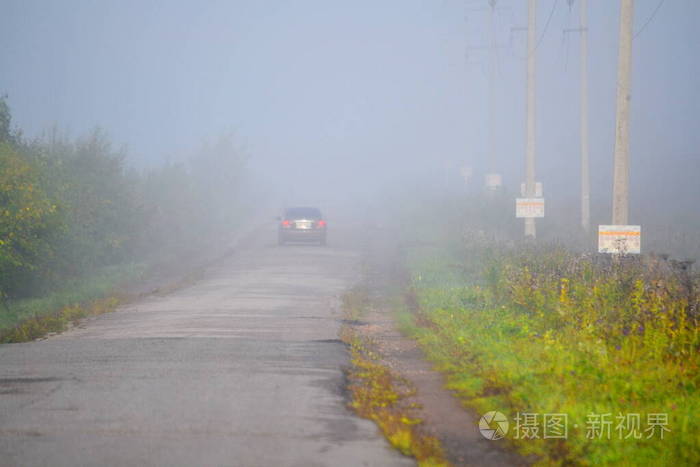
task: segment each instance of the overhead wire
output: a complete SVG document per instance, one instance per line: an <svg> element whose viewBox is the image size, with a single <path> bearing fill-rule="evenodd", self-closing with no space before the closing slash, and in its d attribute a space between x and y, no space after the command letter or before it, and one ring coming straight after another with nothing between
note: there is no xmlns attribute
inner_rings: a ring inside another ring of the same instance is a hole
<svg viewBox="0 0 700 467"><path fill-rule="evenodd" d="M554 0L553 4L548 17L545 24L543 31L537 41L535 46L532 51L528 51L528 53L524 56L519 56L514 53L511 54L516 58L521 59L529 59L530 55L535 53L539 47L547 32L552 18L558 4L558 0ZM511 35L512 38L512 32Z"/></svg>
<svg viewBox="0 0 700 467"><path fill-rule="evenodd" d="M651 22L654 18L665 2L667 0L660 0L655 9L647 20L638 31L634 34L633 38L637 38L645 29Z"/></svg>
<svg viewBox="0 0 700 467"><path fill-rule="evenodd" d="M532 52L533 53L536 51L546 34L550 23L557 6L559 0L555 0L551 9L543 31L540 37L537 42L535 47Z"/></svg>

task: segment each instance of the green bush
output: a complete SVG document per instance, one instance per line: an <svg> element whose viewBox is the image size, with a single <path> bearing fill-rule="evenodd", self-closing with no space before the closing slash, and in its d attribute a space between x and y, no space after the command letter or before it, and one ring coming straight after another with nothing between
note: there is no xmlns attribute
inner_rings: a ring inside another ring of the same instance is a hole
<svg viewBox="0 0 700 467"><path fill-rule="evenodd" d="M232 135L225 135L211 144L204 144L187 163L165 165L140 172L126 166L124 152L115 149L104 131L97 129L82 138L72 139L53 129L45 137L29 142L25 141L20 132L12 129L10 112L5 99L0 97L0 298L14 300L47 295L73 280L78 280L107 267L129 263L151 263L196 252L226 237L235 226L244 205L241 199L246 176L246 160Z"/></svg>

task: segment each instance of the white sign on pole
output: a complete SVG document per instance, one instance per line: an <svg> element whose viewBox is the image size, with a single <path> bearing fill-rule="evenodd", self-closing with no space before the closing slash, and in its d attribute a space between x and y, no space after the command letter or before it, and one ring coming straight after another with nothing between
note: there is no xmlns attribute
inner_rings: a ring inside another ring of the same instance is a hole
<svg viewBox="0 0 700 467"><path fill-rule="evenodd" d="M535 187L535 192L534 197L539 198L543 197L543 187L541 182L536 182ZM521 183L521 194L522 198L527 196L526 189L526 185L525 183Z"/></svg>
<svg viewBox="0 0 700 467"><path fill-rule="evenodd" d="M516 218L544 218L545 203L544 198L516 198Z"/></svg>
<svg viewBox="0 0 700 467"><path fill-rule="evenodd" d="M599 225L598 234L598 253L629 254L640 254L641 250L641 226L637 225Z"/></svg>
<svg viewBox="0 0 700 467"><path fill-rule="evenodd" d="M485 178L485 182L486 188L491 189L499 189L502 185L502 181L501 174L491 173L493 174L486 174Z"/></svg>

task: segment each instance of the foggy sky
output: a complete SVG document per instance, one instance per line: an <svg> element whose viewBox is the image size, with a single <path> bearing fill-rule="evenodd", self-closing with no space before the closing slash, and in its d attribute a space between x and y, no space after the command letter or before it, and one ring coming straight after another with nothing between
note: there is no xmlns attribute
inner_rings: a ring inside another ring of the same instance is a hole
<svg viewBox="0 0 700 467"><path fill-rule="evenodd" d="M77 136L98 125L106 129L117 144L126 143L132 165L145 166L182 158L204 140L233 129L247 149L254 167L278 184L301 179L312 181L302 187L318 198L332 191L336 197L357 195L383 185L409 183L417 176L441 180L446 168L454 176L459 165L473 166L478 186L488 163L487 54L472 48L488 43L486 1L167 1L52 1L4 0L0 20L0 92L7 93L15 123L31 138L55 123ZM642 213L647 205L660 209L674 202L698 218L695 200L699 199L700 150L698 77L700 73L700 1L668 0L634 43L631 134L633 213ZM537 52L537 171L548 199L575 199L578 192L578 136L579 44L577 35L563 36L562 28L578 26L578 5L559 0ZM525 0L500 0L496 24L498 33L497 113L498 155L494 163L513 192L524 175L525 131L525 33L510 30L527 24ZM590 126L593 197L608 200L611 189L619 1L591 0L589 15ZM659 0L636 1L635 32L648 19ZM555 0L539 0L537 37L541 35Z"/></svg>

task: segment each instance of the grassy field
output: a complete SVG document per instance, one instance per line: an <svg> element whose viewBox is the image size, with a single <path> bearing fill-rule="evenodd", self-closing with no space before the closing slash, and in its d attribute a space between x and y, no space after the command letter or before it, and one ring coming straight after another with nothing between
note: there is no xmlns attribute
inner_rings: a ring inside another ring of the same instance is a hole
<svg viewBox="0 0 700 467"><path fill-rule="evenodd" d="M403 328L414 337L437 367L448 375L449 386L465 405L482 414L491 410L505 413L510 423L507 437L519 451L543 464L690 465L700 465L700 337L698 323L698 277L684 271L684 264L649 256L616 260L596 255L574 253L563 246L522 244L502 241L480 229L473 229L434 210L422 217L414 212L410 222L434 227L429 229L403 229L412 236L402 239L411 280L406 294L409 312L404 315Z"/></svg>

